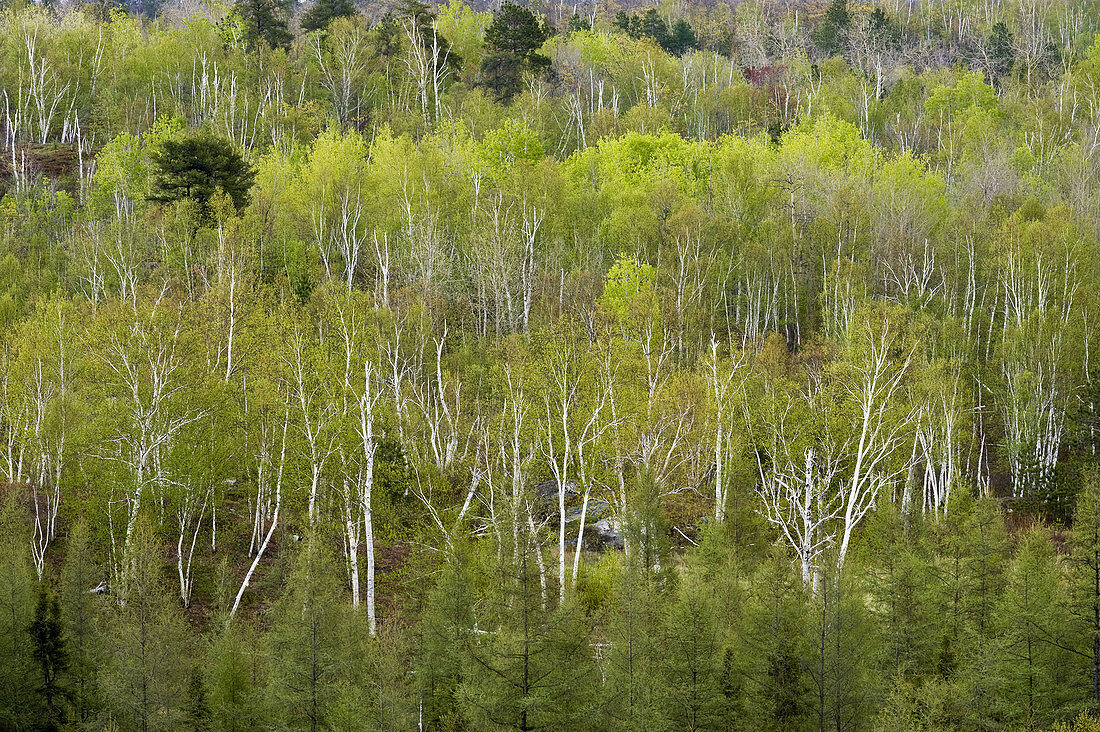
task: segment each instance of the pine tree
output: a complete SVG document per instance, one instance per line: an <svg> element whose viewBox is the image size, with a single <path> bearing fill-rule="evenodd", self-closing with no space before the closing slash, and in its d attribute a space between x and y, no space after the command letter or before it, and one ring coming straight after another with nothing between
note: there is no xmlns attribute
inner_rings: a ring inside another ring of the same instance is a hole
<svg viewBox="0 0 1100 732"><path fill-rule="evenodd" d="M684 19L680 17L672 26L668 35L667 45L664 49L674 56L681 56L687 52L698 48L698 40L695 32L691 25Z"/></svg>
<svg viewBox="0 0 1100 732"><path fill-rule="evenodd" d="M833 56L842 49L846 33L851 23L851 17L847 5L847 0L832 0L823 20L819 24L812 34L812 39L815 45L824 56Z"/></svg>
<svg viewBox="0 0 1100 732"><path fill-rule="evenodd" d="M866 531L869 583L884 641L883 658L888 673L923 675L934 670L940 645L937 623L940 619L934 592L938 586L934 564L919 533L923 527L920 515L905 519L895 504L888 504L880 508Z"/></svg>
<svg viewBox="0 0 1100 732"><path fill-rule="evenodd" d="M339 593L342 582L336 571L336 563L326 550L326 541L319 536L307 536L288 577L287 591L271 614L272 628L268 636L270 678L269 703L287 726L315 731L329 725L340 695L339 681L346 672L346 666L354 651L348 645L345 630L349 605Z"/></svg>
<svg viewBox="0 0 1100 732"><path fill-rule="evenodd" d="M661 641L661 663L657 666L662 683L663 705L674 729L722 729L723 696L719 685L722 675L722 656L714 614L708 588L692 576L684 579L675 602L668 609L664 620Z"/></svg>
<svg viewBox="0 0 1100 732"><path fill-rule="evenodd" d="M612 25L634 39L650 38L663 50L671 55L681 56L688 51L698 49L698 39L692 26L683 18L677 19L670 28L657 9L651 8L641 15L628 15L623 11L618 11Z"/></svg>
<svg viewBox="0 0 1100 732"><path fill-rule="evenodd" d="M191 667L188 628L164 582L162 560L164 553L147 522L140 516L135 526L131 545L127 591L104 616L104 663L98 674L105 702L111 715L123 726L144 731L179 729L187 720L188 673Z"/></svg>
<svg viewBox="0 0 1100 732"><path fill-rule="evenodd" d="M985 498L977 501L964 526L965 544L964 548L962 605L969 631L981 638L988 636L992 630L992 616L994 607L1005 584L1005 577L1008 546L1003 517L999 507L993 499Z"/></svg>
<svg viewBox="0 0 1100 732"><path fill-rule="evenodd" d="M235 7L246 25L245 37L250 46L254 47L261 42L273 49L289 49L294 37L289 30L286 18L286 9L278 4L277 0L238 0Z"/></svg>
<svg viewBox="0 0 1100 732"><path fill-rule="evenodd" d="M437 23L437 13L432 5L418 0L401 0L398 9L398 15L408 19L413 27L413 36L426 51L432 54L433 44L438 51L440 60L445 60L448 66L455 72L463 66L463 59L454 49L451 43L439 30ZM401 35L400 24L395 20L391 27L385 19L376 26L381 36L382 54L386 54L392 39L395 51L397 38L390 38L390 34Z"/></svg>
<svg viewBox="0 0 1100 732"><path fill-rule="evenodd" d="M570 17L567 27L567 31L571 33L587 31L591 31L591 24L587 18L574 12Z"/></svg>
<svg viewBox="0 0 1100 732"><path fill-rule="evenodd" d="M28 549L31 539L22 520L22 512L14 491L10 491L0 508L0 729L18 729L28 727L45 712L36 693L36 680L40 677L33 655L33 643L29 631L34 615L34 591Z"/></svg>
<svg viewBox="0 0 1100 732"><path fill-rule="evenodd" d="M753 579L744 619L739 631L745 664L744 703L747 719L744 728L776 731L797 728L806 721L810 707L809 682L806 672L808 633L805 587L788 558L784 556L773 556L763 563Z"/></svg>
<svg viewBox="0 0 1100 732"><path fill-rule="evenodd" d="M222 732L245 732L262 726L266 719L262 698L260 693L259 662L257 649L258 638L240 623L233 623L226 626L210 646L206 655L205 674L206 695L210 712L210 728Z"/></svg>
<svg viewBox="0 0 1100 732"><path fill-rule="evenodd" d="M437 18L437 14L431 5L420 0L402 0L398 11L400 16L409 19L415 28L415 35L425 46L430 46L433 31Z"/></svg>
<svg viewBox="0 0 1100 732"><path fill-rule="evenodd" d="M208 732L210 728L210 709L201 670L195 666L188 675L188 685L186 702L185 717L187 727L196 732Z"/></svg>
<svg viewBox="0 0 1100 732"><path fill-rule="evenodd" d="M505 547L497 559L481 563L490 573L484 580L489 589L483 598L484 613L479 616L467 654L467 663L458 695L464 713L474 728L505 728L525 731L546 728L573 728L586 722L591 715L597 674L590 643L592 625L576 606L567 605L551 608L541 586L531 534L521 531L515 551Z"/></svg>
<svg viewBox="0 0 1100 732"><path fill-rule="evenodd" d="M931 534L939 577L941 618L938 636L939 649L937 661L937 670L940 676L949 677L957 669L957 655L958 647L966 629L965 607L967 542L966 527L974 507L974 500L967 492L960 492L949 505L945 517L934 525Z"/></svg>
<svg viewBox="0 0 1100 732"><path fill-rule="evenodd" d="M808 670L812 681L813 712L819 729L849 729L859 720L868 717L875 694L873 670L873 654L878 645L874 627L863 594L865 590L857 585L853 578L855 571L851 564L838 574L833 561L827 561L818 593L813 599L813 614L810 630Z"/></svg>
<svg viewBox="0 0 1100 732"><path fill-rule="evenodd" d="M1063 613L1059 585L1060 570L1049 534L1043 527L1035 526L1026 533L1014 560L1006 589L996 608L995 621L998 654L997 675L997 708L1006 720L1031 726L1047 726L1053 721L1054 715L1066 698L1065 670L1072 667L1062 646L1066 630L1066 618Z"/></svg>
<svg viewBox="0 0 1100 732"><path fill-rule="evenodd" d="M1013 34L1002 20L993 24L987 43L989 63L989 73L993 84L999 85L1006 76L1010 73L1015 62L1015 47Z"/></svg>
<svg viewBox="0 0 1100 732"><path fill-rule="evenodd" d="M247 204L255 173L230 141L203 130L166 139L151 157L155 171L151 200L167 203L189 200L199 205L203 217L209 220L212 215L211 203L219 191L223 192L239 210Z"/></svg>
<svg viewBox="0 0 1100 732"><path fill-rule="evenodd" d="M667 49L669 42L669 30L667 25L664 20L655 8L648 8L641 18L641 36L651 38L663 49Z"/></svg>
<svg viewBox="0 0 1100 732"><path fill-rule="evenodd" d="M524 73L543 74L550 68L550 59L537 52L548 38L548 32L531 11L519 5L505 1L484 34L489 53L482 64L483 85L488 89L503 103L508 103L520 91Z"/></svg>
<svg viewBox="0 0 1100 732"><path fill-rule="evenodd" d="M761 562L754 547L746 546L756 539L763 542L764 538L756 533L753 526L744 526L744 519L749 518L739 512L727 512L724 522L708 524L700 534L699 546L684 559L687 565L710 589L721 641L726 645L738 638L747 608L752 577Z"/></svg>
<svg viewBox="0 0 1100 732"><path fill-rule="evenodd" d="M90 724L100 705L97 680L99 657L95 631L104 596L92 591L102 579L102 568L95 563L89 540L87 525L80 519L70 528L66 555L61 575L60 599L68 660L68 688L72 709L71 720L77 724Z"/></svg>
<svg viewBox="0 0 1100 732"><path fill-rule="evenodd" d="M424 718L430 727L453 728L462 724L457 694L474 629L474 588L471 564L474 560L473 548L457 539L439 573L438 580L428 595L421 621L421 656L417 676L423 701Z"/></svg>
<svg viewBox="0 0 1100 732"><path fill-rule="evenodd" d="M48 730L58 730L65 720L64 696L65 692L61 685L61 680L67 668L68 661L62 629L60 604L55 594L40 586L34 617L30 627L30 634L33 644L33 656L40 670L38 692L43 701L44 713L40 722L42 728Z"/></svg>
<svg viewBox="0 0 1100 732"><path fill-rule="evenodd" d="M1092 466L1084 473L1084 484L1077 496L1070 541L1071 545L1070 566L1069 607L1074 619L1076 652L1087 660L1088 696L1094 709L1100 709L1100 470Z"/></svg>
<svg viewBox="0 0 1100 732"><path fill-rule="evenodd" d="M622 571L618 590L608 622L605 657L605 679L600 707L611 728L638 731L662 728L667 722L660 692L661 684L658 672L664 660L659 639L665 599L656 578L636 556L627 561Z"/></svg>
<svg viewBox="0 0 1100 732"><path fill-rule="evenodd" d="M645 572L661 572L662 567L667 568L671 547L668 518L661 501L660 489L650 471L640 470L637 476L635 490L624 527L624 540L631 554L636 554L641 566Z"/></svg>
<svg viewBox="0 0 1100 732"><path fill-rule="evenodd" d="M350 664L355 671L344 682L343 714L335 719L337 728L357 728L362 726L364 717L377 720L374 726L383 732L398 732L415 728L424 721L412 681L410 660L415 652L415 646L409 634L395 618L387 618L379 625L375 637L370 638L364 614L356 614L349 629L355 637L368 642L355 646L368 662L362 665Z"/></svg>
<svg viewBox="0 0 1100 732"><path fill-rule="evenodd" d="M353 17L358 13L352 0L317 0L314 4L302 17L301 24L303 31L310 32L327 30L332 21L342 17Z"/></svg>
<svg viewBox="0 0 1100 732"><path fill-rule="evenodd" d="M941 567L945 580L945 627L941 632L941 647L937 664L941 675L961 688L966 702L963 708L964 724L982 726L996 723L992 705L1000 693L995 684L998 654L995 638L994 612L1005 586L1009 547L1002 513L996 501L989 498L975 499L964 493L953 498L947 517L938 532L943 560Z"/></svg>
<svg viewBox="0 0 1100 732"><path fill-rule="evenodd" d="M641 38L643 32L641 18L635 15L628 15L624 10L618 10L612 25L630 37L636 39Z"/></svg>

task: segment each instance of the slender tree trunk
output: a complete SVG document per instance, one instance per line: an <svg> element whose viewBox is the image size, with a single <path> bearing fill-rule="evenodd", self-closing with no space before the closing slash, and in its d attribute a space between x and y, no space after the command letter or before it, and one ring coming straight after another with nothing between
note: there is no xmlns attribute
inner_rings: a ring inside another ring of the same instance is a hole
<svg viewBox="0 0 1100 732"><path fill-rule="evenodd" d="M275 506L271 523L265 536L236 595L234 602L226 620L227 628L239 606L243 594L246 590L278 524L281 502L281 486L286 453L286 438L289 422L289 413L284 416L283 435L279 468L276 477L276 489Z"/></svg>

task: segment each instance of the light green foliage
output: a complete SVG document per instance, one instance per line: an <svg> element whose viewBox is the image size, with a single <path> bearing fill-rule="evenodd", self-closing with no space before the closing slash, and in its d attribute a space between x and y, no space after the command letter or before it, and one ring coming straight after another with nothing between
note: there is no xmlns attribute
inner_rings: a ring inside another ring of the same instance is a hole
<svg viewBox="0 0 1100 732"><path fill-rule="evenodd" d="M500 128L486 134L479 152L489 175L495 180L500 180L503 171L515 168L526 172L526 165L536 164L542 160L545 153L539 140L527 126L509 120Z"/></svg>
<svg viewBox="0 0 1100 732"><path fill-rule="evenodd" d="M191 18L180 5L143 2L137 14L95 3L78 12L15 3L0 18L0 79L6 124L0 152L0 728L30 728L48 712L73 728L320 729L960 729L1047 728L1097 710L1100 661L1095 461L1100 445L1098 345L1100 48L1095 8L1051 0L1011 8L928 5L913 14L838 2L816 9L662 3L632 27L602 7L487 12L456 0L434 10L415 2L360 18L339 1L282 28L289 6L207 4ZM155 152L170 138L211 134L258 171L233 192L153 205ZM58 598L67 669L39 685L28 630L41 589ZM669 56L656 27L694 32L699 48Z"/></svg>
<svg viewBox="0 0 1100 732"><path fill-rule="evenodd" d="M160 143L182 128L178 120L161 118L146 132L139 136L123 133L111 140L97 158L96 173L92 183L92 208L101 216L108 217L113 212L119 215L134 213L143 209L152 190L152 171L150 155Z"/></svg>
<svg viewBox="0 0 1100 732"><path fill-rule="evenodd" d="M1100 725L1095 718L1091 717L1087 713L1083 713L1071 721L1065 721L1057 723L1050 728L1052 732L1094 732Z"/></svg>
<svg viewBox="0 0 1100 732"><path fill-rule="evenodd" d="M981 75L977 73L966 73L947 83L938 85L931 90L925 107L930 114L949 116L956 116L979 111L992 113L999 107L994 89L982 81Z"/></svg>
<svg viewBox="0 0 1100 732"><path fill-rule="evenodd" d="M875 720L873 729L877 732L931 732L956 726L960 715L959 702L960 689L940 679L929 679L918 685L901 678L897 678L884 703L881 711Z"/></svg>
<svg viewBox="0 0 1100 732"><path fill-rule="evenodd" d="M607 275L600 303L615 319L627 327L651 324L653 320L659 315L655 289L656 274L653 267L639 262L636 258L620 256Z"/></svg>
<svg viewBox="0 0 1100 732"><path fill-rule="evenodd" d="M857 127L830 114L826 114L812 121L795 127L782 138L782 157L790 161L798 161L803 164L809 163L828 174L859 173L872 163L872 149Z"/></svg>
<svg viewBox="0 0 1100 732"><path fill-rule="evenodd" d="M478 12L459 0L450 0L439 8L437 26L439 32L449 40L453 49L461 58L465 68L474 69L480 66L483 57L484 31L492 21L492 14L488 12Z"/></svg>

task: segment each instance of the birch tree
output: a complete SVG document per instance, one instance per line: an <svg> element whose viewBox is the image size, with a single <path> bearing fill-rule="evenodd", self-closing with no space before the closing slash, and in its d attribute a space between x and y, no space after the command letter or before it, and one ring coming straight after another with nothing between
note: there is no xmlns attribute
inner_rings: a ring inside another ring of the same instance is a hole
<svg viewBox="0 0 1100 732"><path fill-rule="evenodd" d="M1000 371L984 385L993 395L1005 429L1004 447L1013 481L1014 497L1038 497L1050 487L1059 457L1070 399L1069 386L1078 367L1068 342L1080 321L1078 297L1078 262L1073 241L1058 241L1057 232L1040 223L1023 230L1010 229L1006 233L1007 243L998 272L1000 299L998 318L1002 329L999 353Z"/></svg>
<svg viewBox="0 0 1100 732"><path fill-rule="evenodd" d="M362 100L359 96L363 83L362 75L367 67L367 53L366 44L367 30L359 18L336 18L325 31L312 33L308 37L308 43L311 54L320 72L321 82L328 94L338 125L346 127L358 118Z"/></svg>
<svg viewBox="0 0 1100 732"><path fill-rule="evenodd" d="M364 304L362 298L355 297L335 303L343 357L342 382L343 417L352 427L345 435L345 442L339 448L344 460L345 472L342 492L346 548L351 584L353 608L361 606L361 587L358 556L360 543L366 544L366 582L365 605L370 634L376 632L374 527L372 505L375 459L377 448L375 424L380 397L378 366L367 338L369 333L360 313Z"/></svg>
<svg viewBox="0 0 1100 732"><path fill-rule="evenodd" d="M564 332L553 335L544 346L547 350L542 384L544 413L541 419L539 449L547 462L556 485L558 506L559 600L564 601L567 585L566 562L566 496L580 485L582 492L582 525L578 532L583 532L583 520L592 486L592 449L612 425L608 414L610 405L606 381L599 378L596 363L582 351L574 333ZM578 533L577 555L582 551L583 533ZM574 556L574 567L579 566L579 556ZM575 573L569 587L576 583Z"/></svg>
<svg viewBox="0 0 1100 732"><path fill-rule="evenodd" d="M368 238L369 203L373 193L370 180L364 173L368 150L366 142L356 131L343 132L330 128L317 139L302 170L297 191L302 209L308 218L312 234L327 280L342 281L349 292L359 268L361 257Z"/></svg>
<svg viewBox="0 0 1100 732"><path fill-rule="evenodd" d="M74 363L68 307L58 299L42 306L36 318L28 323L19 345L21 364L15 365L22 381L20 392L25 406L16 408L16 413L25 414L18 452L30 463L28 467L34 516L31 553L36 572L41 580L48 546L57 536L57 520L62 498L62 481L70 448L69 443L72 426ZM15 458L9 454L9 462Z"/></svg>
<svg viewBox="0 0 1100 732"><path fill-rule="evenodd" d="M959 444L966 417L967 396L964 392L960 365L956 360L930 366L924 378L924 386L915 397L913 421L914 435L912 469L920 474L910 483L919 483L921 511L937 516L946 514L952 490L961 479L963 467ZM907 509L913 499L908 482L902 502L903 509Z"/></svg>
<svg viewBox="0 0 1100 732"><path fill-rule="evenodd" d="M409 381L410 389L410 403L418 412L415 424L417 431L418 460L425 464L431 464L440 472L447 471L468 454L473 435L465 430L462 393L464 384L459 371L445 368L445 353L448 336L448 326L444 323L441 334L433 339L424 356L419 359L422 364L421 373Z"/></svg>
<svg viewBox="0 0 1100 732"><path fill-rule="evenodd" d="M797 556L803 582L808 587L817 588L821 557L834 542L838 532L836 524L844 509L843 497L839 489L842 449L829 429L827 409L831 395L826 392L820 374L811 374L804 386L788 386L788 393L779 383L768 388L762 409L756 418L762 420L763 437L756 447L763 515L775 526Z"/></svg>
<svg viewBox="0 0 1100 732"><path fill-rule="evenodd" d="M256 490L252 536L250 542L250 553L253 558L236 594L226 619L227 626L232 620L279 523L283 500L283 481L286 463L287 432L289 427L289 411L285 409L274 409L275 420L267 419L260 425L257 449L253 454ZM283 417L281 431L277 421L280 412Z"/></svg>
<svg viewBox="0 0 1100 732"><path fill-rule="evenodd" d="M728 479L726 471L732 444L731 437L739 420L735 413L737 396L742 389L745 376L742 372L747 360L744 351L733 353L726 359L720 358L718 341L712 339L710 346L710 358L706 363L707 377L714 402L714 467L715 519L721 523L725 518L728 495Z"/></svg>
<svg viewBox="0 0 1100 732"><path fill-rule="evenodd" d="M175 520L178 529L176 547L176 566L179 583L179 593L181 604L186 608L190 606L194 583L193 560L203 522L214 496L214 482L218 473L194 465L191 470L186 470L179 476L166 476L167 487L175 492ZM192 443L185 446L186 450L208 451L216 446L209 443Z"/></svg>
<svg viewBox="0 0 1100 732"><path fill-rule="evenodd" d="M768 400L774 406L759 431L772 434L768 466L758 454L764 514L799 555L804 581L813 581L812 568L823 551L835 543L837 569L842 569L855 530L885 491L905 479L910 464L900 449L911 434L912 411L900 402L913 354L896 327L868 312L867 320L853 320L846 358L810 375L806 388L798 388L791 397Z"/></svg>
<svg viewBox="0 0 1100 732"><path fill-rule="evenodd" d="M849 337L853 352L841 378L842 387L852 401L855 434L849 437L852 463L843 496L843 522L837 559L838 569L843 567L854 529L872 508L883 490L907 473L908 465L898 460L898 450L906 436L912 417L911 411L899 404L914 352L889 319L878 320L877 314L871 314L868 320L855 323Z"/></svg>
<svg viewBox="0 0 1100 732"><path fill-rule="evenodd" d="M165 302L133 317L127 316L124 311L113 329L103 336L104 342L90 344L103 369L106 386L120 405L104 447L98 452L101 458L122 468L127 477L121 484L121 501L125 508L125 527L122 547L118 547L112 532L112 549L116 582L124 588L128 579L129 553L134 526L147 499L152 498L163 508L164 495L161 489L166 483L163 461L183 430L203 416L203 410L191 405L187 398L186 366L181 347L182 321Z"/></svg>
<svg viewBox="0 0 1100 732"><path fill-rule="evenodd" d="M319 518L319 501L325 480L326 467L336 450L338 407L326 392L326 379L329 375L319 338L296 325L292 327L284 353L286 363L288 408L294 416L294 424L305 443L308 462L308 518L311 527L315 526Z"/></svg>

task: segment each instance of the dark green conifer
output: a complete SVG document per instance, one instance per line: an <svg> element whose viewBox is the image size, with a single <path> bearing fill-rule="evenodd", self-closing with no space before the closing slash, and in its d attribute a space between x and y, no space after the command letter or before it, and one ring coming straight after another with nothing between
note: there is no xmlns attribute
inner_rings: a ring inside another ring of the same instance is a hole
<svg viewBox="0 0 1100 732"><path fill-rule="evenodd" d="M333 20L343 17L353 17L358 13L352 0L317 0L311 8L302 16L301 25L303 31L310 32L326 30Z"/></svg>
<svg viewBox="0 0 1100 732"><path fill-rule="evenodd" d="M507 104L522 89L523 73L542 74L549 70L551 60L537 52L548 37L547 29L531 11L519 5L505 1L486 30L485 38L489 53L482 64L482 85L491 91L497 99Z"/></svg>
<svg viewBox="0 0 1100 732"><path fill-rule="evenodd" d="M150 199L162 203L171 203L189 199L199 205L203 216L211 216L211 201L219 191L224 192L238 210L247 204L255 172L229 140L204 131L189 132L166 139L153 155L154 181Z"/></svg>
<svg viewBox="0 0 1100 732"><path fill-rule="evenodd" d="M38 690L44 704L44 713L41 720L41 728L47 730L58 730L65 720L64 690L60 682L67 669L68 661L63 635L60 604L55 594L40 586L34 617L30 627L30 634L33 644L33 655L39 669Z"/></svg>
<svg viewBox="0 0 1100 732"><path fill-rule="evenodd" d="M287 9L274 0L239 0L235 6L246 26L245 38L251 47L261 42L273 49L289 49L294 38L288 27L287 18L288 14Z"/></svg>

